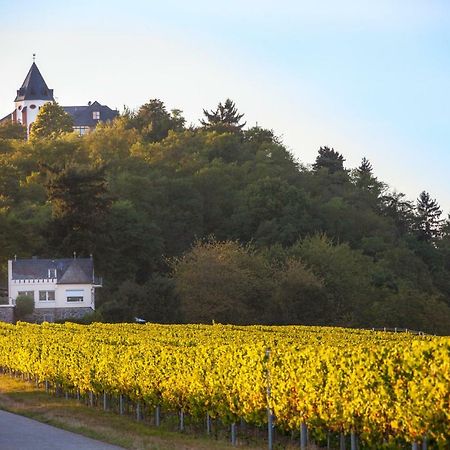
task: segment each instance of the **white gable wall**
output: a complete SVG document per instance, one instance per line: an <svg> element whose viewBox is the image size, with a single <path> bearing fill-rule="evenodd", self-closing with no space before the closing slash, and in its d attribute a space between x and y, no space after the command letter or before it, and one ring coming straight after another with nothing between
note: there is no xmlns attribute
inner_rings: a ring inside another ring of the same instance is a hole
<svg viewBox="0 0 450 450"><path fill-rule="evenodd" d="M27 127L27 135L29 138L30 129L31 125L35 121L41 107L45 104L51 102L51 100L24 100L15 102L16 113L17 121L23 125ZM26 106L26 124L22 117L22 111Z"/></svg>
<svg viewBox="0 0 450 450"><path fill-rule="evenodd" d="M35 308L70 308L89 307L95 310L93 287L91 284L76 284L72 285L66 284L56 284L56 280L11 280L9 287L9 291L10 303L15 305L15 301L20 292L33 292L35 303ZM52 295L46 294L46 300L40 300L40 292L47 292L54 292L54 300L47 300ZM83 301L72 301L82 296Z"/></svg>

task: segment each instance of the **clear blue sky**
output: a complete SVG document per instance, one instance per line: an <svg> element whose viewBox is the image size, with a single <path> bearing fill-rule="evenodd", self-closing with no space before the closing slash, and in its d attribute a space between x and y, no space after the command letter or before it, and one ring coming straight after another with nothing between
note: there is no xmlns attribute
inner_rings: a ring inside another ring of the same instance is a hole
<svg viewBox="0 0 450 450"><path fill-rule="evenodd" d="M37 52L37 64L61 105L85 104L92 99L120 109L125 105L134 108L153 98L161 98L168 107L182 109L189 122L197 122L203 107L212 108L228 96L234 100L250 125L255 124L274 129L301 162L312 163L320 145L332 146L346 156L348 168L356 166L364 155L370 159L378 176L414 200L423 189L429 191L446 211L450 210L449 168L450 164L450 2L446 0L363 0L307 1L229 0L222 2L191 0L81 0L75 1L43 0L39 2L0 0L0 117L12 110L15 92L20 86L32 61L32 53Z"/></svg>

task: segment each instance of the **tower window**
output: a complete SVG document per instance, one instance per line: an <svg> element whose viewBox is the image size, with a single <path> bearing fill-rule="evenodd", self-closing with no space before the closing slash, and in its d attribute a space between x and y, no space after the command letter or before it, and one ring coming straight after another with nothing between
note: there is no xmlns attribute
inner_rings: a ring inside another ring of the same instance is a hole
<svg viewBox="0 0 450 450"><path fill-rule="evenodd" d="M36 107L36 105L32 104L31 106L30 104L30 109L35 109Z"/></svg>
<svg viewBox="0 0 450 450"><path fill-rule="evenodd" d="M93 119L95 120L99 120L100 118L100 112L98 111L94 111L93 114Z"/></svg>
<svg viewBox="0 0 450 450"><path fill-rule="evenodd" d="M19 111L22 110L22 106L20 106L18 107Z"/></svg>

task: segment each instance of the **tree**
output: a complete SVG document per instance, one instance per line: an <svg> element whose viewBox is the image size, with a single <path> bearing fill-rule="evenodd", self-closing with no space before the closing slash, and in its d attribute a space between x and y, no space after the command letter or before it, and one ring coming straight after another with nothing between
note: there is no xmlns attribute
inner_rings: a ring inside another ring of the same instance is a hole
<svg viewBox="0 0 450 450"><path fill-rule="evenodd" d="M35 121L32 125L30 135L31 141L44 138L53 139L66 132L73 132L73 120L70 115L66 113L62 107L57 102L48 102L41 107Z"/></svg>
<svg viewBox="0 0 450 450"><path fill-rule="evenodd" d="M326 147L320 147L315 163L313 165L313 170L318 171L321 169L327 169L329 173L333 174L337 172L344 171L344 167L343 164L345 160L343 156L332 148Z"/></svg>
<svg viewBox="0 0 450 450"><path fill-rule="evenodd" d="M173 275L176 285L176 291L179 295L181 311L185 322L192 323L211 323L211 321L240 324L261 323L267 321L267 309L273 287L270 268L266 260L255 252L251 247L245 247L233 241L219 242L212 240L208 242L198 242L184 256L173 260Z"/></svg>
<svg viewBox="0 0 450 450"><path fill-rule="evenodd" d="M175 284L173 279L159 275L154 275L145 284L138 284L128 280L123 283L109 293L109 301L103 305L100 306L100 310L105 319L112 322L128 321L132 321L137 317L153 323L168 323L179 322L178 311L178 301L175 291Z"/></svg>
<svg viewBox="0 0 450 450"><path fill-rule="evenodd" d="M405 200L405 194L396 192L391 192L381 197L380 206L381 214L391 219L395 226L397 236L403 236L410 232L414 221L414 206L411 201Z"/></svg>
<svg viewBox="0 0 450 450"><path fill-rule="evenodd" d="M215 110L208 111L203 108L203 113L206 117L206 119L201 119L200 122L203 126L205 128L212 131L216 131L221 133L226 132L240 132L247 122L239 123L245 114L239 114L234 102L230 99L226 99L224 104L220 103Z"/></svg>
<svg viewBox="0 0 450 450"><path fill-rule="evenodd" d="M60 253L65 255L69 252L76 251L86 255L92 253L98 244L99 238L103 235L102 230L106 215L110 207L110 201L107 191L104 167L86 167L73 165L62 168L47 166L48 178L46 185L48 199L52 206L52 220L49 226L49 237L54 249L59 249Z"/></svg>
<svg viewBox="0 0 450 450"><path fill-rule="evenodd" d="M424 191L423 190L417 200L416 209L416 224L419 240L430 242L437 238L439 235L442 223L441 217L442 211L439 205L435 199L431 199L430 194Z"/></svg>
<svg viewBox="0 0 450 450"><path fill-rule="evenodd" d="M11 121L5 121L0 123L0 139L14 139L25 140L27 137L27 132L26 127L19 123L15 123Z"/></svg>
<svg viewBox="0 0 450 450"><path fill-rule="evenodd" d="M323 308L324 314L322 323L334 324L341 326L368 326L370 318L366 317L368 305L373 301L373 288L371 284L372 266L371 259L363 255L358 251L351 249L348 244L342 244L334 245L325 235L317 235L298 242L289 251L291 257L301 260L323 283L327 298L326 308Z"/></svg>
<svg viewBox="0 0 450 450"><path fill-rule="evenodd" d="M294 324L315 325L326 324L327 309L327 301L326 292L324 288L323 281L319 278L299 260L291 258L284 264L280 267L275 276L277 282L277 286L274 292L274 303L279 307L280 311L279 323L286 324Z"/></svg>
<svg viewBox="0 0 450 450"><path fill-rule="evenodd" d="M34 298L30 296L26 295L19 295L16 299L15 313L15 317L17 320L21 320L32 314L34 311Z"/></svg>
<svg viewBox="0 0 450 450"><path fill-rule="evenodd" d="M384 187L383 183L380 183L374 175L373 172L373 168L369 160L364 157L361 162L360 166L354 170L353 174L353 178L356 186L360 189L379 195Z"/></svg>
<svg viewBox="0 0 450 450"><path fill-rule="evenodd" d="M99 261L98 269L109 274L110 278L109 284L114 287L126 280L136 281L140 283L147 281L151 273L155 270L163 252L163 245L160 231L151 218L140 209L135 208L130 201L120 200L113 203L104 219L105 229L104 235L98 238L97 252Z"/></svg>
<svg viewBox="0 0 450 450"><path fill-rule="evenodd" d="M167 137L170 130L176 131L180 131L184 130L185 120L180 109L174 109L169 113L161 100L157 99L152 99L147 103L142 105L136 113L132 113L128 112L129 117L129 126L138 130L141 134L144 141L149 142L158 142Z"/></svg>

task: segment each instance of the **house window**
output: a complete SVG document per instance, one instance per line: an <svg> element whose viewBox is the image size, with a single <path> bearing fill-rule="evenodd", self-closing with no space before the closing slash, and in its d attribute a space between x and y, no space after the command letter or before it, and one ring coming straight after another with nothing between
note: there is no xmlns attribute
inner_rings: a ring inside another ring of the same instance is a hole
<svg viewBox="0 0 450 450"><path fill-rule="evenodd" d="M83 302L84 296L84 290L66 290L66 298L67 302Z"/></svg>
<svg viewBox="0 0 450 450"><path fill-rule="evenodd" d="M18 294L18 296L26 296L31 297L34 301L34 291L19 291Z"/></svg>
<svg viewBox="0 0 450 450"><path fill-rule="evenodd" d="M55 291L39 291L39 301L55 301Z"/></svg>
<svg viewBox="0 0 450 450"><path fill-rule="evenodd" d="M99 120L100 118L100 112L98 111L93 111L93 119L95 120Z"/></svg>
<svg viewBox="0 0 450 450"><path fill-rule="evenodd" d="M82 136L90 131L90 128L87 126L76 126L74 127L73 128L75 133L79 135L80 136Z"/></svg>
<svg viewBox="0 0 450 450"><path fill-rule="evenodd" d="M56 278L56 269L48 269L48 277L49 279L54 278Z"/></svg>

